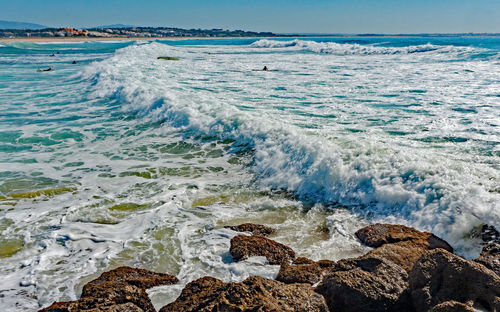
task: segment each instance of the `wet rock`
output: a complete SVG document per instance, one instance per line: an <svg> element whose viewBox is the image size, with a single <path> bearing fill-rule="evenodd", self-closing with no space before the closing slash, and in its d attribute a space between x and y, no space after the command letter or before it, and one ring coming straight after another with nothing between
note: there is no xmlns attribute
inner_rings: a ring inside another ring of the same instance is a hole
<svg viewBox="0 0 500 312"><path fill-rule="evenodd" d="M467 261L442 249L435 249L426 252L417 262L410 273L409 280L411 295L415 309L417 312L430 310L439 304L450 301L456 301L480 309L488 311L500 311L500 277L492 271L480 264L473 261Z"/></svg>
<svg viewBox="0 0 500 312"><path fill-rule="evenodd" d="M312 262L304 263L297 263L295 260L293 264L283 263L280 268L280 270L276 278L276 280L286 283L307 283L312 285L320 281L324 275L331 271L331 269L335 266L335 262L328 260L321 260L317 262L307 259Z"/></svg>
<svg viewBox="0 0 500 312"><path fill-rule="evenodd" d="M408 276L407 272L397 265L383 258L374 257L370 258L366 258L349 259L341 260L336 263L332 273L326 275L316 289L316 291L324 296L331 311L409 311L411 306L409 302L409 295L407 291L408 284L407 282Z"/></svg>
<svg viewBox="0 0 500 312"><path fill-rule="evenodd" d="M231 243L230 252L233 258L237 262L253 256L264 256L268 260L270 264L280 264L292 261L295 257L295 253L290 247L261 236L252 236L240 235L232 238Z"/></svg>
<svg viewBox="0 0 500 312"><path fill-rule="evenodd" d="M484 243L489 243L493 242L500 243L500 232L493 226L491 226L486 224L482 226L481 233L481 237Z"/></svg>
<svg viewBox="0 0 500 312"><path fill-rule="evenodd" d="M155 312L154 307L144 289L124 283L118 282L105 282L92 288L93 294L89 295L83 296L78 300L70 302L57 302L46 308L39 311L42 312L89 312L112 311L119 311L117 306L129 310L120 310L123 311Z"/></svg>
<svg viewBox="0 0 500 312"><path fill-rule="evenodd" d="M223 228L228 228L234 231L241 232L249 232L255 235L268 236L274 233L275 231L276 230L268 226L256 224L249 223L245 223L240 225L234 226L226 226Z"/></svg>
<svg viewBox="0 0 500 312"><path fill-rule="evenodd" d="M432 312L472 312L476 311L475 309L465 304L459 302L453 301L448 301L443 303L442 303L435 306L429 311Z"/></svg>
<svg viewBox="0 0 500 312"><path fill-rule="evenodd" d="M145 289L157 286L174 284L178 282L178 279L174 276L162 273L158 273L142 269L123 266L113 270L105 272L98 278L88 283L84 286L82 295L88 293L87 288L106 282L112 281L117 282L122 282Z"/></svg>
<svg viewBox="0 0 500 312"><path fill-rule="evenodd" d="M405 241L409 241L420 242L428 246L428 249L442 248L453 253L453 248L445 241L431 233L419 231L413 228L402 225L390 224L381 224L377 223L363 228L359 230L354 234L366 245L370 247L379 247L385 244L395 243Z"/></svg>
<svg viewBox="0 0 500 312"><path fill-rule="evenodd" d="M324 299L321 295L314 292L310 286L305 284L287 284L257 276L252 276L242 282L236 283L225 283L217 279L210 277L205 277L187 284L178 299L159 310L162 312L176 312L180 311L189 312L210 312L214 311L255 312L282 312L294 311L329 312Z"/></svg>
<svg viewBox="0 0 500 312"><path fill-rule="evenodd" d="M485 266L493 271L500 276L500 243L495 242L491 242L483 247L482 251L480 255L475 261Z"/></svg>
<svg viewBox="0 0 500 312"><path fill-rule="evenodd" d="M83 289L81 299L70 302L57 302L46 308L41 310L41 312L116 312L120 311L127 312L156 312L145 290L146 288L177 283L177 278L167 274L157 273L142 269L137 269L129 267L119 267L119 268L103 273L100 277L86 284Z"/></svg>
<svg viewBox="0 0 500 312"><path fill-rule="evenodd" d="M293 264L299 265L300 264L312 264L316 262L312 260L305 257L298 257L293 260Z"/></svg>
<svg viewBox="0 0 500 312"><path fill-rule="evenodd" d="M452 247L447 242L428 232L422 232L415 229L401 225L387 224L375 224L361 229L356 232L356 236L367 246L376 248L368 253L365 257L382 257L391 261L405 269L409 273L417 260L428 250L438 248L443 248L453 253Z"/></svg>

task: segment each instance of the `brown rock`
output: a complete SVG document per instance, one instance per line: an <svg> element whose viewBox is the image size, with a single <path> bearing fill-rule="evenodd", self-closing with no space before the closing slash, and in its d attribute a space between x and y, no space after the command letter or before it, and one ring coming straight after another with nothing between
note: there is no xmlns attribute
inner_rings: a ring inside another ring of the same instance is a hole
<svg viewBox="0 0 500 312"><path fill-rule="evenodd" d="M377 223L358 230L355 234L364 244L370 247L379 247L385 244L394 243L412 240L427 245L428 249L441 248L453 252L452 247L445 241L431 233L419 231L413 228L401 225L391 224L381 224Z"/></svg>
<svg viewBox="0 0 500 312"><path fill-rule="evenodd" d="M96 279L88 283L84 287L82 296L87 293L86 288L106 282L113 281L118 282L122 282L145 289L157 286L174 284L178 282L178 279L174 276L162 273L158 273L142 269L123 266L104 273Z"/></svg>
<svg viewBox="0 0 500 312"><path fill-rule="evenodd" d="M328 260L321 260L317 262L310 260L313 263L308 263L302 264L295 261L293 264L285 263L281 264L280 270L276 278L276 280L286 283L303 283L314 284L321 281L322 277L330 271L330 269L334 267L336 263L332 261Z"/></svg>
<svg viewBox="0 0 500 312"><path fill-rule="evenodd" d="M314 292L312 288L308 285L302 284L286 284L260 277L254 276L246 279L245 281L237 283L224 283L217 279L209 277L205 277L187 284L177 300L160 309L160 312L210 312L214 311L241 312L295 312L299 311L316 312L329 312L324 299L321 295Z"/></svg>
<svg viewBox="0 0 500 312"><path fill-rule="evenodd" d="M493 271L500 276L500 243L493 242L484 246L480 255L475 261L485 266Z"/></svg>
<svg viewBox="0 0 500 312"><path fill-rule="evenodd" d="M416 261L428 250L438 248L443 248L453 253L452 247L447 242L428 232L421 232L415 229L401 225L387 224L375 224L361 229L356 232L356 235L365 245L376 248L365 255L365 257L382 257L391 261L401 266L409 273Z"/></svg>
<svg viewBox="0 0 500 312"><path fill-rule="evenodd" d="M223 228L228 228L234 231L241 232L249 232L255 235L268 236L274 233L276 231L273 228L263 225L249 223L245 223L240 225L234 226L226 226Z"/></svg>
<svg viewBox="0 0 500 312"><path fill-rule="evenodd" d="M293 264L297 264L295 265L302 264L312 264L316 262L312 260L304 257L298 257L293 260Z"/></svg>
<svg viewBox="0 0 500 312"><path fill-rule="evenodd" d="M161 273L157 273L142 269L138 269L127 267L122 267L103 273L100 277L86 284L83 289L81 299L70 302L57 302L46 308L41 310L41 312L110 312L120 311L127 312L156 312L145 290L147 288L162 285L174 284L178 281L176 277Z"/></svg>
<svg viewBox="0 0 500 312"><path fill-rule="evenodd" d="M435 306L429 311L431 312L475 312L475 309L465 304L459 302L453 301L449 301L442 303Z"/></svg>
<svg viewBox="0 0 500 312"><path fill-rule="evenodd" d="M85 309L83 306L81 301L75 301L71 302L54 302L51 306L41 310L38 312L143 312L145 311L131 303L119 304L114 304L110 306L100 305L96 308Z"/></svg>
<svg viewBox="0 0 500 312"><path fill-rule="evenodd" d="M112 311L117 309L117 305L130 309L126 311L156 312L147 294L144 289L124 283L116 282L106 282L91 289L96 293L91 296L83 297L78 300L70 302L57 302L44 309L40 310L40 312L77 312ZM125 303L129 303L128 305L124 306Z"/></svg>
<svg viewBox="0 0 500 312"><path fill-rule="evenodd" d="M280 264L292 261L295 257L295 253L290 247L261 236L252 236L240 235L232 238L231 243L230 252L233 258L237 262L253 256L265 256L270 264Z"/></svg>
<svg viewBox="0 0 500 312"><path fill-rule="evenodd" d="M409 278L410 288L414 306L416 311L427 311L431 309L435 306L448 301L455 301L479 308L489 311L500 311L500 277L492 271L480 264L473 261L467 261L442 249L435 249L426 252L417 262L410 273Z"/></svg>
<svg viewBox="0 0 500 312"><path fill-rule="evenodd" d="M316 289L316 291L324 296L331 311L411 311L411 307L407 290L407 282L408 276L405 270L391 262L383 258L365 258L347 259L338 261L333 269L333 272L326 275Z"/></svg>

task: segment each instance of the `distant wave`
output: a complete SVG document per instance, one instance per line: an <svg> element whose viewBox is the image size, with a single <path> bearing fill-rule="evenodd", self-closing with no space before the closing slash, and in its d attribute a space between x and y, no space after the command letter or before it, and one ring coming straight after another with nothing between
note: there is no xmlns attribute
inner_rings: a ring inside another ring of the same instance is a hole
<svg viewBox="0 0 500 312"><path fill-rule="evenodd" d="M284 48L293 47L324 54L353 55L386 55L407 54L431 52L431 51L450 52L454 51L458 52L470 50L472 49L467 47L441 46L431 44L397 47L386 47L370 45L350 44L343 44L332 42L320 42L301 40L282 41L263 39L253 43L251 46L259 48Z"/></svg>

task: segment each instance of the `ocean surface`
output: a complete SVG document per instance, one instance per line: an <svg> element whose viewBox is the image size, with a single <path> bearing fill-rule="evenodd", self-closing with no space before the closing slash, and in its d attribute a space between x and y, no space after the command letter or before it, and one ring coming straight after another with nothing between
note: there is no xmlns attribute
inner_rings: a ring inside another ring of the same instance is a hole
<svg viewBox="0 0 500 312"><path fill-rule="evenodd" d="M353 234L358 228L376 222L400 223L435 233L451 243L458 254L470 259L479 254L478 230L484 222L500 229L500 37L384 38L244 39L108 42L0 43L0 305L4 311L35 311L56 301L77 299L83 285L106 270L125 264L177 275L182 283L148 291L157 309L176 298L186 283L207 274L228 281L240 281L250 275L274 277L279 268L258 257L239 263L231 262L228 240L236 234L222 226L249 222L270 224L279 230L273 238L292 247L300 255L316 259L340 259L366 253ZM179 61L159 60L159 56L178 57ZM54 72L36 72L52 65ZM260 71L266 64L272 71Z"/></svg>

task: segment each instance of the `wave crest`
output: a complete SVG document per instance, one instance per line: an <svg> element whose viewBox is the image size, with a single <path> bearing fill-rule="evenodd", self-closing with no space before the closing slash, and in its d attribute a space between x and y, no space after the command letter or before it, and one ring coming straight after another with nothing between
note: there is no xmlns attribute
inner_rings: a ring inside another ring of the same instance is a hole
<svg viewBox="0 0 500 312"><path fill-rule="evenodd" d="M428 43L428 44L398 47L387 47L371 45L352 44L329 42L319 42L303 40L280 41L276 40L263 39L253 43L251 46L258 48L295 48L323 54L352 55L391 55L404 54L423 53L435 51L447 53L453 51L460 52L464 52L471 49L466 47L444 46L435 45Z"/></svg>

